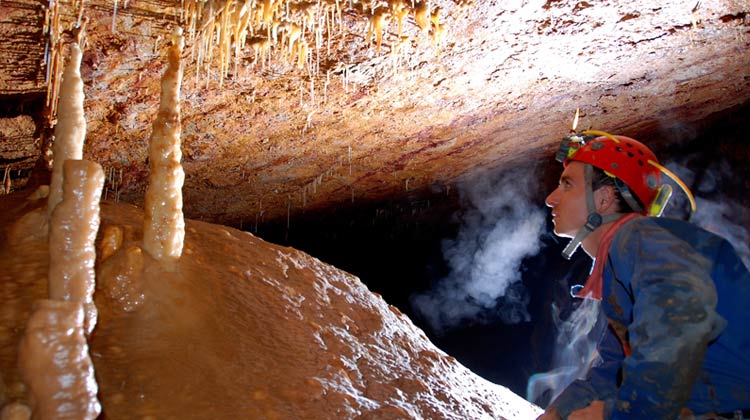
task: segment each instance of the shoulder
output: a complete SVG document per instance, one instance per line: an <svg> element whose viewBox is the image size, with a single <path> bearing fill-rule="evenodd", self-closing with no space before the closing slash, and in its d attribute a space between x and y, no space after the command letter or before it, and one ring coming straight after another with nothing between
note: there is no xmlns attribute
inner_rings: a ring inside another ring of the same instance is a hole
<svg viewBox="0 0 750 420"><path fill-rule="evenodd" d="M729 261L733 263L739 259L733 246L724 238L687 221L667 218L643 217L638 217L623 224L618 231L614 234L612 243L609 249L611 258L623 260L630 259L634 261L646 260L653 261L671 261L677 258L696 258L700 256L714 262Z"/></svg>
<svg viewBox="0 0 750 420"><path fill-rule="evenodd" d="M726 252L726 250L733 250L732 245L725 238L707 230L693 223L677 219L667 218L643 217L638 219L644 219L639 227L634 228L637 232L644 233L648 233L649 237L663 235L662 239L671 238L685 242L689 247L705 255L711 255L717 252Z"/></svg>
<svg viewBox="0 0 750 420"><path fill-rule="evenodd" d="M665 256L665 248L670 249L670 254L679 249L684 253L691 253L694 249L692 244L707 238L706 234L715 236L688 222L674 219L667 219L643 216L634 218L622 224L614 235L609 250L612 257L616 259L628 258L641 259L646 255L650 255L649 260L661 256Z"/></svg>
<svg viewBox="0 0 750 420"><path fill-rule="evenodd" d="M640 237L646 235L677 239L693 243L709 241L716 242L724 241L724 239L690 222L677 219L649 217L637 217L623 224L615 235L615 241L627 238Z"/></svg>
<svg viewBox="0 0 750 420"><path fill-rule="evenodd" d="M644 217L636 217L622 224L614 235L613 240L614 244L624 240L629 241L648 235L659 234L665 234L670 231L656 218L643 216Z"/></svg>

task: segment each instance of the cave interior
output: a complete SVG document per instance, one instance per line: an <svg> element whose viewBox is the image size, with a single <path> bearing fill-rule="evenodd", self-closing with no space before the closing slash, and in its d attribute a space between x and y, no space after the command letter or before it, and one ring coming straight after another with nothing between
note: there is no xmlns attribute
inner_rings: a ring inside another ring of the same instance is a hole
<svg viewBox="0 0 750 420"><path fill-rule="evenodd" d="M370 289L409 316L438 346L478 374L524 396L529 375L549 369L554 343L552 307L563 317L575 304L567 289L585 278L590 262L581 252L568 262L559 255L566 242L553 237L548 219L538 238L539 250L521 259L515 290L524 297L529 319L511 323L502 320L507 298L447 329L434 329L412 303L415 296L435 289L452 272L443 250L460 236L480 205L475 186L491 186L480 193L491 196L509 183L528 183L524 204L545 214L544 196L555 187L561 168L553 159L558 142L569 130L574 110L581 108L583 124L634 137L651 146L662 161L679 172L699 199L704 222L732 235L733 243L747 259L749 214L750 152L747 129L750 118L750 8L742 2L717 2L709 6L680 1L669 7L653 7L644 2L608 1L601 5L565 0L508 2L434 1L429 21L420 7L431 2L350 2L337 17L331 2L292 2L292 10L326 4L325 12L287 13L279 45L269 45L273 17L258 15L256 29L233 57L220 54L222 42L203 26L191 33L183 97L183 148L185 217L247 230L267 241L296 248L359 277ZM54 9L26 0L4 3L2 50L6 53L0 90L0 168L5 193L33 188L49 179L49 147L53 140L54 116L48 99L56 81L45 51L60 47L59 62L85 15L87 40L82 67L89 129L84 154L108 170L107 199L142 205L148 169L144 150L156 106L166 38L176 21L187 28L196 23L174 2L103 2L59 2L57 27L44 21ZM677 194L667 212L670 217L688 218L686 198ZM484 215L480 226L493 228L510 210L501 206ZM309 26L301 38L292 38L296 23ZM215 49L216 55L203 63L199 52ZM586 63L578 68L564 61L566 56ZM405 9L404 31L395 19ZM473 240L486 239L486 233L473 233ZM230 7L213 11L218 18ZM183 2L190 5L215 4L211 2Z"/></svg>

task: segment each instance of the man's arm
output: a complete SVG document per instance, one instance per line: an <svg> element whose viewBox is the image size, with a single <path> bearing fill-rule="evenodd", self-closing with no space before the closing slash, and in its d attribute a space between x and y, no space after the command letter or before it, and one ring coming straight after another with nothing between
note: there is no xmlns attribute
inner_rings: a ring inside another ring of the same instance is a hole
<svg viewBox="0 0 750 420"><path fill-rule="evenodd" d="M715 288L709 274L711 263L684 242L667 231L651 223L640 226L635 230L628 230L615 242L620 249L612 263L629 274L629 284L633 294L632 321L628 327L629 341L632 352L623 362L622 383L618 391L611 418L675 418L690 397L709 342L718 335L724 324L723 320L715 311L717 300ZM627 303L619 302L612 306L622 306Z"/></svg>
<svg viewBox="0 0 750 420"><path fill-rule="evenodd" d="M621 345L611 328L606 328L597 349L602 362L592 368L585 379L580 379L573 382L553 401L547 409L550 414L550 418L555 418L551 415L555 413L562 418L566 418L574 411L586 407L595 400L608 400L612 401L616 393L618 376L624 353Z"/></svg>

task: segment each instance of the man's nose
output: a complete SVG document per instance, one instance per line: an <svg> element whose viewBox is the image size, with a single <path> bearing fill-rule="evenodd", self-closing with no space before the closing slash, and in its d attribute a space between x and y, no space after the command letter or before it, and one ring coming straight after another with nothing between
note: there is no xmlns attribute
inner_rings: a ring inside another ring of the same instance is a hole
<svg viewBox="0 0 750 420"><path fill-rule="evenodd" d="M557 203L557 194L558 188L557 188L551 192L546 198L545 200L545 204L549 207L554 207Z"/></svg>

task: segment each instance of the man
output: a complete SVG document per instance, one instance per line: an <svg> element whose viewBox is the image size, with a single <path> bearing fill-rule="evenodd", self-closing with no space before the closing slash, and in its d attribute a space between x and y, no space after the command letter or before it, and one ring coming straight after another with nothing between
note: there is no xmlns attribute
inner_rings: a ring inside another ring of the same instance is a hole
<svg viewBox="0 0 750 420"><path fill-rule="evenodd" d="M610 325L597 346L601 361L591 368L585 379L573 381L550 405L540 419L676 419L743 418L743 410L750 409L750 309L750 274L729 243L723 239L687 222L658 218L671 193L670 185L661 183L662 172L674 178L694 202L688 188L657 161L653 153L642 144L630 138L592 131L593 136L573 135L565 138L558 160L564 161L564 169L557 188L547 197L546 204L551 208L555 235L574 238L563 253L568 259L579 245L594 259L594 266L580 297L598 299Z"/></svg>

